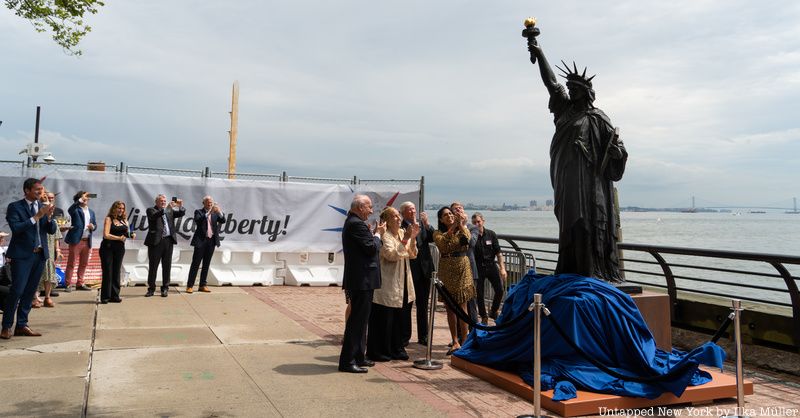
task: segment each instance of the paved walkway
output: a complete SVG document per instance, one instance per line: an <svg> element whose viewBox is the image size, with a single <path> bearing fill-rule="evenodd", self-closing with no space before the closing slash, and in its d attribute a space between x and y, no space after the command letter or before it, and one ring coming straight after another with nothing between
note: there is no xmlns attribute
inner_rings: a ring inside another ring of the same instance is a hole
<svg viewBox="0 0 800 418"><path fill-rule="evenodd" d="M344 327L344 298L340 288L303 288L276 286L247 288L212 288L213 294L188 294L173 290L168 298L143 298L144 288L124 288L122 304L95 305L95 292L62 293L55 308L33 310L30 325L45 336L37 338L19 337L0 341L0 416L194 416L211 417L234 416L334 417L351 416L417 417L460 416L510 417L532 412L530 403L450 367L447 360L442 371L415 370L409 362L380 363L361 376L336 372L340 338ZM800 379L758 371L749 371L749 377L756 381L756 394L748 398L748 408L755 408L755 415L790 416L793 411L800 416ZM672 415L688 416L704 412L713 416L735 405L733 399L695 409L675 408ZM440 311L436 320L434 358L443 358L448 339L444 315ZM413 343L407 348L412 359L423 357L424 348ZM772 413L763 414L761 408L773 407Z"/></svg>

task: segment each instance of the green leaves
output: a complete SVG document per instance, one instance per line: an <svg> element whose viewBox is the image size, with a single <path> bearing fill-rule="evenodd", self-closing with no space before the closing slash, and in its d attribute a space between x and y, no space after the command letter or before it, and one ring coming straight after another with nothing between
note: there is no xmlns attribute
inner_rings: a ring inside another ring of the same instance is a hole
<svg viewBox="0 0 800 418"><path fill-rule="evenodd" d="M83 17L89 14L96 14L99 7L104 6L104 2L100 0L4 0L6 7L22 18L29 20L37 32L51 32L53 40L64 49L65 53L76 56L82 55L82 51L77 47L82 38L91 31L91 27L84 23Z"/></svg>

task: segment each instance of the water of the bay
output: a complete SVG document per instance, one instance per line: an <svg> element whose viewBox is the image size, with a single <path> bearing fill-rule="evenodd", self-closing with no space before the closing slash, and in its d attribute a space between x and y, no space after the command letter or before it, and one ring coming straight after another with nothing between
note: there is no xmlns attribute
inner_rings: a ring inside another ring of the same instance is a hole
<svg viewBox="0 0 800 418"><path fill-rule="evenodd" d="M735 212L729 213L626 212L622 212L621 217L623 241L633 243L721 250L800 256L800 214ZM732 296L740 295L759 299L789 303L785 282L779 278L761 278L757 276L741 276L733 274L694 271L689 274L675 268L674 273L717 280L727 285L720 285L677 280L679 287L696 287ZM486 221L486 227L498 233L553 238L558 237L558 224L552 211L483 211ZM704 259L665 255L668 262L707 265L714 267L777 274L773 267L765 263L741 262L722 259ZM773 292L754 289L741 289L740 284L749 283L779 289ZM795 277L800 276L800 265L785 265ZM645 258L654 261L646 254L625 254L626 258ZM555 258L555 255L540 254L536 257ZM655 282L664 283L663 279L651 279Z"/></svg>

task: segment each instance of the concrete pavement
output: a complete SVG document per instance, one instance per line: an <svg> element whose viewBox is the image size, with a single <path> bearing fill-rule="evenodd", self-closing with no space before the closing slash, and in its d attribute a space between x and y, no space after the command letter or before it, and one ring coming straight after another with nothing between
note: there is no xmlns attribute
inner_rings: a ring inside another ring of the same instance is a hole
<svg viewBox="0 0 800 418"><path fill-rule="evenodd" d="M424 371L412 368L409 360L380 363L361 376L337 372L339 345L344 326L344 297L340 288L304 288L277 286L245 288L212 288L212 293L186 294L173 288L168 298L144 298L144 287L124 288L122 304L95 304L96 292L73 292L56 298L57 307L33 310L30 327L45 334L41 337L17 337L0 341L0 416L199 416L364 417L513 416L533 412L528 402L450 367L448 360L440 371ZM748 398L748 405L759 407L800 408L800 381L794 377L750 369L747 377L756 380L756 394ZM434 357L443 360L448 336L444 315L440 311L436 318ZM413 338L408 350L412 359L423 357L425 349ZM715 403L710 411L735 405L733 399ZM673 414L689 415L699 409L675 408Z"/></svg>

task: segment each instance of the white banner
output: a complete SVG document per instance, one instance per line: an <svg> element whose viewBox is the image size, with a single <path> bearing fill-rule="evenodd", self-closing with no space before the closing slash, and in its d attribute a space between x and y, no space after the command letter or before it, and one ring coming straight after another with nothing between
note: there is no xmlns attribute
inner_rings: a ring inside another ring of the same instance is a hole
<svg viewBox="0 0 800 418"><path fill-rule="evenodd" d="M0 167L0 193L3 231L10 232L5 217L7 205L23 197L22 184L26 177L45 178L43 183L47 189L57 194L56 206L66 210L73 202L73 196L80 190L98 195L89 203L97 217L99 231L95 233L95 240L102 239L102 222L113 202L119 200L126 203L129 222L136 228L139 245L147 229L146 208L154 206L155 196L164 193L169 201L174 197L182 199L186 215L178 220L179 246L188 247L195 228L193 217L194 210L201 208L203 196L210 195L219 204L227 220L221 227L222 247L275 252L337 252L341 250L341 229L354 194L366 194L372 198L375 211L372 219L376 218L382 208L390 203L397 208L403 201L411 201L419 206L420 190L419 183L344 185L225 179L56 169L46 166L28 170L22 177L19 167Z"/></svg>

